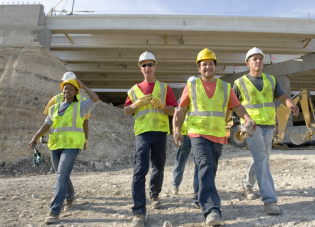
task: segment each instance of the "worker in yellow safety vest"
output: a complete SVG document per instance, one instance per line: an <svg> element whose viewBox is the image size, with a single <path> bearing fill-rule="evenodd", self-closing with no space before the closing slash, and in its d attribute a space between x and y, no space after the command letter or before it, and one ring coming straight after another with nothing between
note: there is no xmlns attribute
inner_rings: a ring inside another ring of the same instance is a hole
<svg viewBox="0 0 315 227"><path fill-rule="evenodd" d="M49 136L48 146L51 151L51 158L53 167L58 175L54 189L54 198L50 206L50 215L45 219L45 223L48 224L59 222L59 217L62 207L67 211L71 210L74 199L74 190L70 179L70 175L75 161L80 151L83 148L85 140L85 135L83 127L85 115L89 113L95 105L99 98L94 92L85 86L82 82L77 79L69 79L61 83L61 88L64 98L62 102L52 105L49 109L48 115L45 120L45 122L28 144L33 148L39 138L51 129ZM84 101L78 102L77 95L78 97L81 87L89 94L90 98ZM66 200L66 203L63 207L64 200Z"/></svg>
<svg viewBox="0 0 315 227"><path fill-rule="evenodd" d="M276 204L277 200L273 179L269 167L269 154L272 149L272 143L275 120L275 107L274 100L275 98L279 100L293 111L293 116L298 116L299 112L299 108L295 105L276 79L275 77L262 72L263 67L264 53L258 48L255 47L250 49L246 55L245 61L250 70L249 73L234 81L233 89L236 95L242 104L246 109L251 118L257 123L257 129L252 136L247 138L247 143L252 154L253 158L252 162L242 182L244 192L247 199L252 200L256 198L256 196L252 190L257 179L260 192L266 213L272 215L277 215L282 213L278 205Z"/></svg>
<svg viewBox="0 0 315 227"><path fill-rule="evenodd" d="M49 114L49 110L52 105L57 104L63 102L64 98L63 93L59 93L58 95L53 96L46 106L43 113L47 115ZM90 117L90 113L88 113L85 117L83 125L85 136L84 150L88 148L89 143L88 138L88 120ZM63 81L65 81L69 79L75 79L76 77L76 75L72 72L67 72L63 75L62 80ZM79 102L80 102L87 99L86 98L79 94L77 94L76 97L78 101ZM43 134L42 141L44 141L45 134L44 136Z"/></svg>
<svg viewBox="0 0 315 227"><path fill-rule="evenodd" d="M135 153L134 170L132 186L132 195L134 203L133 210L134 218L132 221L132 226L144 226L144 218L146 214L145 176L148 173L151 156L152 170L150 185L150 192L151 207L157 210L160 206L160 202L158 198L162 188L166 155L166 149L167 135L170 131L169 124L169 115L173 115L177 103L172 89L166 84L156 80L154 75L157 66L157 62L153 54L146 51L140 55L138 64L144 77L144 81L133 86L128 92L128 96L124 106L125 115L134 115L135 149Z"/></svg>
<svg viewBox="0 0 315 227"><path fill-rule="evenodd" d="M198 169L198 182L199 186L198 193L198 201L202 212L206 220L206 226L211 226L220 225L221 221L220 200L215 184L215 178L218 165L218 161L221 155L223 144L227 144L225 125L226 114L228 109L232 109L238 116L245 119L245 122L252 121L252 126L251 131L255 131L256 124L250 117L235 95L229 84L219 79L215 79L215 73L217 66L217 59L214 52L206 48L198 53L196 62L198 66L198 70L202 77L188 82L182 94L180 103L175 118L175 128L174 135L175 143L178 147L180 141L183 145L183 137L181 133L181 128L187 113L187 124L188 136L191 141L191 145L192 149Z"/></svg>

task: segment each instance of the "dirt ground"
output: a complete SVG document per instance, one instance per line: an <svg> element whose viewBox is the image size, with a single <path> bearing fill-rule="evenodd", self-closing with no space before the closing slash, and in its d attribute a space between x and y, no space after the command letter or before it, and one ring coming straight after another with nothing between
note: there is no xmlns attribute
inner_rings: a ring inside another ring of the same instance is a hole
<svg viewBox="0 0 315 227"><path fill-rule="evenodd" d="M258 199L249 202L243 194L241 184L242 178L251 161L251 157L248 150L229 149L225 148L219 163L216 184L221 198L222 208L222 226L315 226L315 203L314 199L315 193L314 183L315 171L315 154L313 150L273 150L269 160L275 184L279 205L284 213L279 216L269 216L264 212L263 203ZM69 212L62 212L60 216L61 222L53 226L129 226L133 216L131 210L132 205L131 186L133 169L132 165L121 167L114 167L98 171L88 162L77 161L71 176L76 192L76 200L73 210ZM52 198L55 175L52 171L49 159L47 155L45 167L33 167L30 159L14 165L0 165L0 226L44 226L43 222L49 210L49 204ZM171 222L173 226L204 226L204 219L199 210L192 205L193 190L192 186L193 174L193 156L189 157L180 190L180 194L176 196L172 194L172 174L175 156L170 154L167 159L167 164L165 170L163 189L160 195L162 206L159 210L151 209L149 199L147 203L146 227L155 227L162 226L165 221ZM146 190L148 199L148 191L149 177L147 177ZM259 194L257 184L254 191Z"/></svg>

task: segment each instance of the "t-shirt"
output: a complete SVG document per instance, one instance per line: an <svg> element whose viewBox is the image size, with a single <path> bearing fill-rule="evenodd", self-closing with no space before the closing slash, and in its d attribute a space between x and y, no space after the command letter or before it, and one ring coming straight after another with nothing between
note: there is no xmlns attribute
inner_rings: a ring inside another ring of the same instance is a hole
<svg viewBox="0 0 315 227"><path fill-rule="evenodd" d="M264 84L263 81L263 77L254 77L249 74L246 74L247 77L252 83L256 88L257 90L261 92L263 89ZM286 93L282 87L276 79L275 80L276 83L274 93L274 98L278 99L280 97ZM242 96L240 91L237 85L234 82L233 89L233 90L240 101L242 101ZM273 125L257 125L264 128L272 128L275 126Z"/></svg>
<svg viewBox="0 0 315 227"><path fill-rule="evenodd" d="M197 137L202 137L216 143L223 144L227 144L227 140L226 137L218 137L210 135L204 135L192 133L188 133L188 137L192 138ZM213 82L207 82L201 79L203 85L206 93L209 99L210 97L210 100L213 96L216 88L216 85L217 81ZM231 87L230 92L230 94L228 102L228 108L232 109L233 108L241 105ZM190 103L188 86L186 85L184 89L181 97L181 101L179 105L180 106L188 106Z"/></svg>
<svg viewBox="0 0 315 227"><path fill-rule="evenodd" d="M49 114L49 110L51 106L55 104L55 97L52 97L49 101L44 110L43 113L47 115ZM88 113L87 115L86 113L85 120L88 120L90 117L90 113Z"/></svg>
<svg viewBox="0 0 315 227"><path fill-rule="evenodd" d="M138 84L137 85L141 91L142 91L144 95L151 94L152 94L154 87L155 83L149 83L145 81L142 82ZM178 104L176 100L175 96L171 88L167 85L166 103L166 106L175 106L175 108ZM128 106L132 104L132 102L128 95L125 103L124 106Z"/></svg>
<svg viewBox="0 0 315 227"><path fill-rule="evenodd" d="M95 106L96 102L92 102L91 98L89 98L85 100L80 102L80 117L82 118L87 114L91 112L92 108ZM72 103L69 103L61 102L58 109L58 114L59 116L63 116L67 109L71 104ZM46 123L51 126L53 123L53 119L51 119L50 115L48 115L45 120L45 124Z"/></svg>

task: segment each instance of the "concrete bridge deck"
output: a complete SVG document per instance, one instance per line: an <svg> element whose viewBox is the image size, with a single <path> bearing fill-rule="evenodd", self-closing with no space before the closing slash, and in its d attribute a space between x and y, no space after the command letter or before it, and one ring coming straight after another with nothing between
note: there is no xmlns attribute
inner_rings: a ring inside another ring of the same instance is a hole
<svg viewBox="0 0 315 227"><path fill-rule="evenodd" d="M45 16L42 5L1 5L0 10L0 46L43 46L49 49L58 57L67 63L67 69L76 73L80 79L91 87L105 90L112 89L126 89L143 79L137 64L138 56L145 50L150 51L156 56L158 63L156 77L162 81L169 83L184 83L189 76L199 74L196 67L195 58L200 50L207 47L216 53L218 60L217 76L232 76L247 70L244 60L246 52L251 48L256 46L262 49L266 55L264 64L272 67L292 59L303 60L299 57L310 54L315 52L315 26L315 19L260 17L228 16L161 15L79 15ZM302 68L294 69L286 71L292 80L290 84L292 89L298 89L302 85L291 75L303 75L304 84L313 91L314 73L308 66L306 71ZM120 94L116 93L103 93L102 97L104 101L120 104L126 96L125 92Z"/></svg>

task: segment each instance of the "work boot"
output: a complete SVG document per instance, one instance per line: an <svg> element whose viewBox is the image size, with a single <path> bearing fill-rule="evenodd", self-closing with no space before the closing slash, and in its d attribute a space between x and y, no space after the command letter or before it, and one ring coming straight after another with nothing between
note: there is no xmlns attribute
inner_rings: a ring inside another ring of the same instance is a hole
<svg viewBox="0 0 315 227"><path fill-rule="evenodd" d="M252 200L256 199L256 195L254 193L252 189L247 189L243 187L244 193L246 197L248 200Z"/></svg>
<svg viewBox="0 0 315 227"><path fill-rule="evenodd" d="M144 227L145 216L144 215L139 213L139 214L134 215L134 217L131 224L132 227Z"/></svg>
<svg viewBox="0 0 315 227"><path fill-rule="evenodd" d="M159 209L161 204L160 203L159 199L157 198L159 197L152 197L150 198L151 202L151 207L154 209Z"/></svg>
<svg viewBox="0 0 315 227"><path fill-rule="evenodd" d="M50 212L49 216L45 219L44 223L46 224L50 224L59 222L59 215L54 213Z"/></svg>
<svg viewBox="0 0 315 227"><path fill-rule="evenodd" d="M178 195L179 191L179 187L175 186L173 186L172 191L172 192L174 195Z"/></svg>
<svg viewBox="0 0 315 227"><path fill-rule="evenodd" d="M278 215L282 214L282 212L279 207L276 203L277 202L269 202L271 203L266 203L264 204L264 208L267 214L270 215Z"/></svg>
<svg viewBox="0 0 315 227"><path fill-rule="evenodd" d="M65 204L64 205L64 211L68 211L72 210L73 206L74 199L70 199L72 200L66 200Z"/></svg>
<svg viewBox="0 0 315 227"><path fill-rule="evenodd" d="M221 222L220 214L219 210L215 209L214 209L207 215L206 220L206 226L219 226Z"/></svg>

